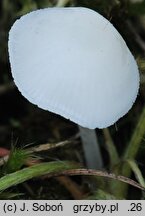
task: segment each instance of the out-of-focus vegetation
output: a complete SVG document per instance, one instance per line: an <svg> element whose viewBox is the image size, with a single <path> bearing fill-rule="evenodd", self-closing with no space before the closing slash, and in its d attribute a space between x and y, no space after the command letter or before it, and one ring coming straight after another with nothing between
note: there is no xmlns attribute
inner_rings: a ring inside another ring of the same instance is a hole
<svg viewBox="0 0 145 216"><path fill-rule="evenodd" d="M0 148L0 155L2 158L0 161L0 192L0 199L10 199L14 198L19 199L113 199L145 199L144 192L132 186L129 186L130 180L127 180L127 184L122 182L123 178L116 180L102 177L103 173L98 177L97 173L89 177L82 175L70 177L68 170L83 167L85 168L84 157L77 126L61 117L42 110L31 104L19 93L12 80L8 56L7 42L9 29L15 20L21 16L29 12L40 8L60 6L73 7L81 6L91 8L95 10L111 21L121 34L135 57L139 65L141 80L140 91L136 103L126 116L119 120L116 125L104 130L96 130L101 149L106 171L119 175L125 176L138 182L141 186L145 187L145 89L145 0L84 0L12 0L1 0L0 3ZM59 176L57 172L66 172L64 176Z"/></svg>

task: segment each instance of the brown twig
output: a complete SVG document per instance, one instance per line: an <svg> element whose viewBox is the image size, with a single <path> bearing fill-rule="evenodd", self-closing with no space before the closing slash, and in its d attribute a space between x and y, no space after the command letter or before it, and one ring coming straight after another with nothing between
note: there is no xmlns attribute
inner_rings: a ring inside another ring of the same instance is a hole
<svg viewBox="0 0 145 216"><path fill-rule="evenodd" d="M68 140L56 143L51 143L41 144L35 147L28 148L26 149L28 153L32 154L34 153L38 153L38 152L51 150L56 148L66 146L67 144L71 144L73 141L73 143L76 142L74 143L78 142L74 139L78 138L78 134L76 134L76 135ZM8 161L9 157L9 155L7 155L1 158L0 159L0 166L3 166L5 162L6 163Z"/></svg>
<svg viewBox="0 0 145 216"><path fill-rule="evenodd" d="M64 186L65 186L65 187L70 193L74 199L79 200L84 198L84 194L81 190L78 184L72 180L68 177L66 176L60 176L56 177L56 180Z"/></svg>
<svg viewBox="0 0 145 216"><path fill-rule="evenodd" d="M78 175L95 176L106 177L112 179L120 181L128 184L138 188L144 191L145 191L145 188L140 185L140 184L133 180L123 176L118 176L112 173L109 173L104 171L88 169L71 169L73 170L68 170L61 172L48 174L48 175L43 178L46 178L60 176L73 176Z"/></svg>
<svg viewBox="0 0 145 216"><path fill-rule="evenodd" d="M30 153L37 153L43 151L51 150L55 148L62 147L66 145L71 143L71 141L69 140L65 140L67 141L64 141L56 143L51 143L41 144L35 147L29 148L26 150Z"/></svg>

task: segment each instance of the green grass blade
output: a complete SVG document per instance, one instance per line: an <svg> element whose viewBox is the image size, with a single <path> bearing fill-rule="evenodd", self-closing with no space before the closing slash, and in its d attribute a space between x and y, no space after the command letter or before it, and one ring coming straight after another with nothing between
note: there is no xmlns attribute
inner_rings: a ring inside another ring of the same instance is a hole
<svg viewBox="0 0 145 216"><path fill-rule="evenodd" d="M131 173L131 167L124 161L130 160L134 160L139 150L141 142L142 142L143 138L145 135L145 107L144 107L142 112L138 121L138 123L134 131L130 141L124 153L123 158L124 163L122 165L119 169L117 169L115 173L118 175L121 175L126 177L130 177ZM113 185L114 195L118 197L126 197L127 192L128 188L128 185L117 182L117 183Z"/></svg>
<svg viewBox="0 0 145 216"><path fill-rule="evenodd" d="M131 168L135 175L137 179L141 186L142 185L144 188L145 186L145 181L139 168L137 164L134 160L127 160L127 162Z"/></svg>
<svg viewBox="0 0 145 216"><path fill-rule="evenodd" d="M106 129L103 129L103 133L104 135L105 141L109 155L110 159L110 167L112 167L119 163L120 161L120 159L115 145L111 136L110 132L108 128L104 128Z"/></svg>
<svg viewBox="0 0 145 216"><path fill-rule="evenodd" d="M59 161L60 162L50 162L38 164L27 168L21 169L23 170L17 171L15 172L7 175L1 178L0 179L0 191L2 191L16 185L33 178L36 177L37 177L54 172L58 172L67 170L68 169L77 168L75 167L77 166L72 163L64 161L63 162Z"/></svg>

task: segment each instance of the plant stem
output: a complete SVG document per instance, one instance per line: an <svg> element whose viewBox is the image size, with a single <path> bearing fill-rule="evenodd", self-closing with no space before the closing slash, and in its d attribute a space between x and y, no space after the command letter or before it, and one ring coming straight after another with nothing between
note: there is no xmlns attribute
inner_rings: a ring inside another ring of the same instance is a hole
<svg viewBox="0 0 145 216"><path fill-rule="evenodd" d="M136 127L129 143L127 148L126 149L124 153L123 158L124 163L123 164L120 168L116 170L116 174L120 174L126 177L130 177L131 173L131 169L129 165L128 165L126 161L129 160L134 160L137 154L142 140L145 134L145 107L144 107L139 119L138 123ZM117 184L113 185L113 190L117 192L115 192L116 197L118 195L122 197L125 197L127 193L128 186L124 184L120 183L115 183Z"/></svg>
<svg viewBox="0 0 145 216"><path fill-rule="evenodd" d="M95 130L88 129L83 127L79 126L80 134L83 146L84 153L86 162L87 168L96 169L102 169L103 167L103 161L99 145L95 131Z"/></svg>
<svg viewBox="0 0 145 216"><path fill-rule="evenodd" d="M140 145L141 142L143 137L145 134L145 107L144 107L137 125L132 136L128 146L124 154L124 159L131 159L135 158L139 149Z"/></svg>
<svg viewBox="0 0 145 216"><path fill-rule="evenodd" d="M68 3L69 3L70 0L58 0L57 5L56 3L56 7L63 7Z"/></svg>
<svg viewBox="0 0 145 216"><path fill-rule="evenodd" d="M54 172L66 171L67 169L71 169L76 167L77 166L69 162L64 161L62 162L48 162L40 164L35 165L27 168L21 169L23 170L17 171L16 172L3 176L5 177L0 178L0 191L2 191L12 186L14 186L21 183L26 181L27 180L47 174Z"/></svg>
<svg viewBox="0 0 145 216"><path fill-rule="evenodd" d="M128 160L127 162L131 168L131 169L134 173L136 177L136 178L140 184L141 185L145 188L145 181L141 171L139 168L137 163L133 160Z"/></svg>
<svg viewBox="0 0 145 216"><path fill-rule="evenodd" d="M106 129L103 129L103 133L104 135L105 141L107 148L110 158L110 168L111 168L117 164L118 162L119 164L120 159L116 148L111 136L108 128L104 128Z"/></svg>

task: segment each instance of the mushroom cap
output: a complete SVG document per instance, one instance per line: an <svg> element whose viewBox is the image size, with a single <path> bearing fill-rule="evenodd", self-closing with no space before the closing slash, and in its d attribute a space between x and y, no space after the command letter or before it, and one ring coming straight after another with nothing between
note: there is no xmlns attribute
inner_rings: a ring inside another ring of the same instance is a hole
<svg viewBox="0 0 145 216"><path fill-rule="evenodd" d="M120 118L127 113L132 106L137 96L139 85L139 74L137 65L135 60L122 37L109 21L96 12L90 9L78 7L79 8L50 8L37 10L23 16L14 23L9 33L9 40L8 44L9 50L9 55L12 73L15 83L24 97L41 108L58 114L84 127L92 129L97 128L105 128L115 123Z"/></svg>

